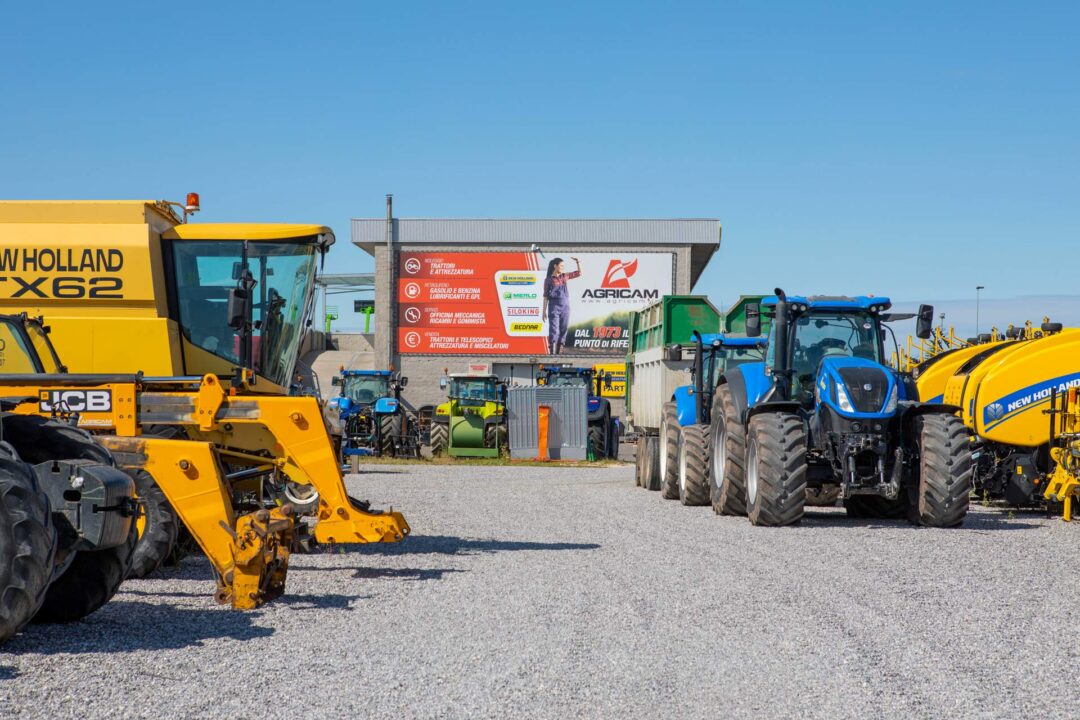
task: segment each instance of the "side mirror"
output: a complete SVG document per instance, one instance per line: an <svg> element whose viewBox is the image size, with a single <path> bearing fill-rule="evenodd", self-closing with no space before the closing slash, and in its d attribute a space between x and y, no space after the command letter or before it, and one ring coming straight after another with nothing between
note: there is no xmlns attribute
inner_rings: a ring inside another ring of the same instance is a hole
<svg viewBox="0 0 1080 720"><path fill-rule="evenodd" d="M339 387L343 385L342 378L339 376L334 376L332 379L332 386L334 386Z"/></svg>
<svg viewBox="0 0 1080 720"><path fill-rule="evenodd" d="M227 306L227 323L230 328L234 330L240 330L244 328L250 316L250 294L248 290L236 287L229 291Z"/></svg>
<svg viewBox="0 0 1080 720"><path fill-rule="evenodd" d="M746 311L745 331L746 337L757 337L761 335L760 304L748 304Z"/></svg>
<svg viewBox="0 0 1080 720"><path fill-rule="evenodd" d="M918 309L916 327L916 337L923 339L927 339L931 336L934 317L934 309L932 305L921 304Z"/></svg>
<svg viewBox="0 0 1080 720"><path fill-rule="evenodd" d="M439 385L441 389L445 389L447 386L447 380L445 377L441 377L439 381Z"/></svg>
<svg viewBox="0 0 1080 720"><path fill-rule="evenodd" d="M613 386L612 379L613 376L611 372L606 372L604 376L604 380L603 381L604 385L604 389L610 390Z"/></svg>
<svg viewBox="0 0 1080 720"><path fill-rule="evenodd" d="M399 380L399 383L400 387L406 387L408 383L408 377L406 376L401 376Z"/></svg>

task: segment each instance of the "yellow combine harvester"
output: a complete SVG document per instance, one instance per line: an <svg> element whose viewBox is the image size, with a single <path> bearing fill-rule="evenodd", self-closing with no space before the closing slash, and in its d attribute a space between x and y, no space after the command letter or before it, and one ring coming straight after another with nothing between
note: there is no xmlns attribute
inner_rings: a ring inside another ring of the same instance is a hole
<svg viewBox="0 0 1080 720"><path fill-rule="evenodd" d="M17 410L45 414L77 414L79 426L110 436L104 440L134 477L146 511L136 552L140 572L149 572L165 558L174 540L177 514L222 575L218 598L249 607L280 592L295 524L289 513L293 507L314 515L316 541L347 543L403 540L410 530L400 513L381 513L348 497L317 400L286 394L313 307L316 265L335 239L328 228L315 225L257 224L186 224L187 215L198 209L198 196L190 195L181 217L167 202L0 202L0 312L45 316L66 371L84 374L2 379L8 397L20 393L39 399Z"/></svg>
<svg viewBox="0 0 1080 720"><path fill-rule="evenodd" d="M977 438L976 467L973 483L975 492L1019 506L1041 503L1046 479L1051 470L1049 421L1042 411L1048 409L1051 397L1080 385L1080 371L1076 359L1080 350L1080 330L1062 330L1060 325L1046 323L1028 339L1004 340L953 351L916 368L915 376L920 396L955 406L964 422Z"/></svg>

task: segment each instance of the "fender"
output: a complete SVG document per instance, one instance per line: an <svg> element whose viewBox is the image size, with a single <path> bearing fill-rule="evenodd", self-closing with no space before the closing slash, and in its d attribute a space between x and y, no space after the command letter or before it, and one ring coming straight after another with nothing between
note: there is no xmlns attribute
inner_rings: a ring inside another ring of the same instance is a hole
<svg viewBox="0 0 1080 720"><path fill-rule="evenodd" d="M737 411L740 422L745 425L748 419L747 412L748 407L755 405L768 395L773 386L772 379L765 374L765 365L763 361L759 363L746 363L736 367L726 373L719 378L717 385L727 384L731 392Z"/></svg>
<svg viewBox="0 0 1080 720"><path fill-rule="evenodd" d="M935 403L924 403L920 402L910 404L900 410L901 432L904 437L911 436L912 426L915 418L922 415L935 414L948 414L955 415L960 413L961 409L954 405L950 405Z"/></svg>
<svg viewBox="0 0 1080 720"><path fill-rule="evenodd" d="M749 421L753 416L764 413L782 413L796 415L801 418L804 414L804 409L800 403L795 401L762 401L748 410L744 424L748 424Z"/></svg>
<svg viewBox="0 0 1080 720"><path fill-rule="evenodd" d="M676 408L679 425L683 427L697 423L696 410L696 397L692 394L693 385L686 385L676 388L672 399L676 404Z"/></svg>
<svg viewBox="0 0 1080 720"><path fill-rule="evenodd" d="M587 418L590 422L595 421L599 421L606 417L610 414L610 402L605 398L595 398L596 409L590 409L587 413ZM590 400L589 405L595 404Z"/></svg>

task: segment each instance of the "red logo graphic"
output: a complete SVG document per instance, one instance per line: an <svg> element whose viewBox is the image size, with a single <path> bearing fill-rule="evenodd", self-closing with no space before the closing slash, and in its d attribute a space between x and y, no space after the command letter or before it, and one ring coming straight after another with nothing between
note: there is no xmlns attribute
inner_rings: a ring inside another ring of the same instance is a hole
<svg viewBox="0 0 1080 720"><path fill-rule="evenodd" d="M635 274L637 267L638 259L628 262L624 262L613 258L610 262L601 285L602 288L610 288L614 289L625 288L630 288L629 278Z"/></svg>

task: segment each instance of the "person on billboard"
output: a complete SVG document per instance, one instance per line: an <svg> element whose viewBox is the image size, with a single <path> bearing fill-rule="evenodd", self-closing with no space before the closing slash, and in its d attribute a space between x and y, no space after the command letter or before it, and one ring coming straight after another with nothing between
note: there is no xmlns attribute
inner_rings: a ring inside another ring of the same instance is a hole
<svg viewBox="0 0 1080 720"><path fill-rule="evenodd" d="M570 301L567 282L581 276L580 261L575 257L570 257L576 263L576 271L564 273L564 259L556 257L550 261L544 285L544 303L543 314L549 322L548 342L550 354L559 354L564 347L569 326L570 310Z"/></svg>

